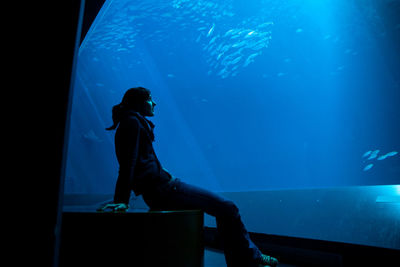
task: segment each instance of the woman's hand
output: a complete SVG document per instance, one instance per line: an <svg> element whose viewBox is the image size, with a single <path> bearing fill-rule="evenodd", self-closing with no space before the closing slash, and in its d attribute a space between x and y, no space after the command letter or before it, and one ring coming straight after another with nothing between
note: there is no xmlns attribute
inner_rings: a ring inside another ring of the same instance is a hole
<svg viewBox="0 0 400 267"><path fill-rule="evenodd" d="M115 203L113 204L107 204L102 206L97 209L98 212L126 212L127 209L129 209L129 205L128 205L124 203Z"/></svg>

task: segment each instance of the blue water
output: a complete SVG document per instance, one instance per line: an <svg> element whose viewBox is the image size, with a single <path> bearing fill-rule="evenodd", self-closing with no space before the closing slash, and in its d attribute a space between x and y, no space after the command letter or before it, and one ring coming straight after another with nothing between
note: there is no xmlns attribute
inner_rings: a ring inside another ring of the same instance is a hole
<svg viewBox="0 0 400 267"><path fill-rule="evenodd" d="M399 51L400 21L396 16L400 1L296 0L287 1L277 0L203 0L155 1L107 0L82 43L79 51L76 79L74 83L65 189L65 193L113 193L118 171L118 167L114 151L114 133L103 130L112 124L111 107L120 102L126 89L138 86L149 88L157 104L155 117L150 119L156 124L154 147L163 166L176 176L187 182L217 191L236 191L331 187L361 185L400 184L400 145L400 60Z"/></svg>

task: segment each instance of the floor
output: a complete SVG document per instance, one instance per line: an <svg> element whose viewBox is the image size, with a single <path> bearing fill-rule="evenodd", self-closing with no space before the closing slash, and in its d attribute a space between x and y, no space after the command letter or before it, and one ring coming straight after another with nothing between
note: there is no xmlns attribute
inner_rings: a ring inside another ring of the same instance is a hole
<svg viewBox="0 0 400 267"><path fill-rule="evenodd" d="M226 265L224 255L223 253L215 250L205 249L204 256L204 267L226 267Z"/></svg>
<svg viewBox="0 0 400 267"><path fill-rule="evenodd" d="M204 267L226 267L226 265L224 255L222 252L215 250L205 248L204 259ZM285 263L281 263L277 265L280 267L295 267L295 265L283 264Z"/></svg>

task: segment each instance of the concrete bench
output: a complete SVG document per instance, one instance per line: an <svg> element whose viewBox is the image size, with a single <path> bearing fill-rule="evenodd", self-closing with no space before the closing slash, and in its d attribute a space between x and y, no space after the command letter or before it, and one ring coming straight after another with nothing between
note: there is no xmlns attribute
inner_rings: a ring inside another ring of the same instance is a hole
<svg viewBox="0 0 400 267"><path fill-rule="evenodd" d="M63 211L60 254L60 267L77 267L81 266L90 267L95 266L126 267L130 266L145 267L155 266L160 267L172 266L177 267L203 267L204 258L203 221L204 216L203 212L196 210L168 211L131 211L120 213L101 213L89 209L68 209Z"/></svg>

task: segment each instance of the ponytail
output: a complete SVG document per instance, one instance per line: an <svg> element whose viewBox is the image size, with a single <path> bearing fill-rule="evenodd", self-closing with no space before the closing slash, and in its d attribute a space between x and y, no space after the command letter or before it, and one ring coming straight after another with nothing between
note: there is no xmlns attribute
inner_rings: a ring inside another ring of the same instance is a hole
<svg viewBox="0 0 400 267"><path fill-rule="evenodd" d="M113 105L112 111L112 115L113 125L105 129L108 130L115 130L117 127L121 119L122 112L124 108L124 107L121 103L114 106Z"/></svg>

